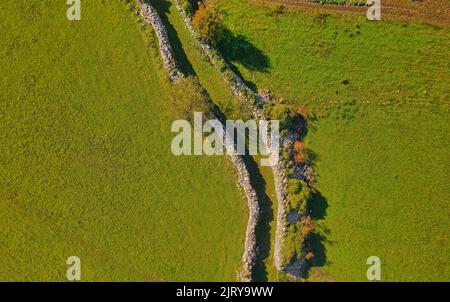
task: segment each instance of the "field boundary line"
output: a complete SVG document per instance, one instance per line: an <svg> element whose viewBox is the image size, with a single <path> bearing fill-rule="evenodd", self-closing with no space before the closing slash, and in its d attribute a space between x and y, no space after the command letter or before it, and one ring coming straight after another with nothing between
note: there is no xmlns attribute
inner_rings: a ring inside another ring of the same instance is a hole
<svg viewBox="0 0 450 302"><path fill-rule="evenodd" d="M244 80L236 74L225 60L218 49L203 40L200 35L193 27L191 23L191 19L181 5L178 0L174 0L177 8L181 15L187 28L200 48L207 56L213 67L217 69L235 97L242 101L253 113L255 120L265 120L265 116L262 109L263 106L270 101L271 96L264 96L255 92L245 84ZM277 214L274 250L274 265L278 271L284 271L286 267L283 261L283 253L284 241L287 230L287 192L288 178L283 161L279 161L271 165L274 177L275 189L277 197ZM282 150L291 150L295 140L299 138L298 134L291 131L285 138L280 140L280 145ZM306 254L305 251L301 257L299 269L302 271L306 263L305 258ZM306 180L309 176L302 175ZM269 140L269 149L271 144ZM307 213L300 213L304 215Z"/></svg>
<svg viewBox="0 0 450 302"><path fill-rule="evenodd" d="M227 150L233 150L232 154L227 155L237 170L237 183L243 190L246 196L249 211L249 215L246 230L246 234L242 264L237 273L238 277L241 281L252 281L252 275L253 267L256 261L257 254L256 241L256 228L258 223L260 211L259 204L256 192L251 183L249 171L244 161L244 157L236 154L236 147L232 141L225 140ZM186 76L179 68L167 34L167 30L155 8L149 3L143 1L145 0L137 0L141 7L140 11L145 21L153 27L159 41L160 51L164 64L164 66L173 82L177 82L177 80ZM226 127L221 123L225 134Z"/></svg>

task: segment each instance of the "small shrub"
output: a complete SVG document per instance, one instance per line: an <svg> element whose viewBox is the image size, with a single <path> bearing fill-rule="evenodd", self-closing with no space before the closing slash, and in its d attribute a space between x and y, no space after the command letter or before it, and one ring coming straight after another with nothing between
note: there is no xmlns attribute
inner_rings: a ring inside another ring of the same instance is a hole
<svg viewBox="0 0 450 302"><path fill-rule="evenodd" d="M291 107L285 104L275 104L272 103L265 105L264 109L265 115L269 118L273 120L279 120L280 124L280 132L291 128L293 120L292 115L292 111Z"/></svg>
<svg viewBox="0 0 450 302"><path fill-rule="evenodd" d="M290 208L293 209L294 209L300 213L301 213L305 212L307 207L307 203L306 201L301 194L290 194L288 198Z"/></svg>
<svg viewBox="0 0 450 302"><path fill-rule="evenodd" d="M170 97L170 103L171 105L169 109L176 118L192 121L194 111L199 112L203 112L204 116L210 117L212 110L212 103L206 92L195 77L189 76L191 77L181 78L174 89L172 89L172 93Z"/></svg>
<svg viewBox="0 0 450 302"><path fill-rule="evenodd" d="M308 158L308 154L307 154L305 146L303 142L299 141L295 141L294 144L294 153L295 151L294 157L294 161L297 163L304 163Z"/></svg>
<svg viewBox="0 0 450 302"><path fill-rule="evenodd" d="M210 43L215 45L219 43L224 37L224 32L223 17L218 10L214 1L210 0L205 4L200 5L199 9L195 13L192 22L193 26L202 36L206 41Z"/></svg>
<svg viewBox="0 0 450 302"><path fill-rule="evenodd" d="M308 215L306 219L302 222L302 226L300 230L300 232L303 237L307 237L309 234L313 232L315 228L312 220L310 216Z"/></svg>
<svg viewBox="0 0 450 302"><path fill-rule="evenodd" d="M287 229L285 244L282 251L283 251L282 258L283 266L287 266L295 260L302 255L302 249L304 241L303 237L298 235L296 226L292 225Z"/></svg>
<svg viewBox="0 0 450 302"><path fill-rule="evenodd" d="M288 210L293 209L300 213L304 213L306 211L311 195L311 190L303 180L293 178L288 180L288 196L289 206Z"/></svg>
<svg viewBox="0 0 450 302"><path fill-rule="evenodd" d="M297 179L289 179L288 182L288 193L291 194L298 194L301 192L302 188L302 184L301 180Z"/></svg>

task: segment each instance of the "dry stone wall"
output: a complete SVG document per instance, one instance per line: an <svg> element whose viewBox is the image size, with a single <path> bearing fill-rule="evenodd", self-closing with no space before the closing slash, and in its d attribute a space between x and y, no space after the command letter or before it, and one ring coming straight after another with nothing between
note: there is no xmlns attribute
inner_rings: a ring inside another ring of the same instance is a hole
<svg viewBox="0 0 450 302"><path fill-rule="evenodd" d="M256 192L251 184L250 175L244 161L242 156L237 156L234 151L229 157L231 161L237 169L238 182L244 191L247 199L248 204L249 214L246 232L246 236L241 268L238 272L238 278L242 281L248 282L252 280L252 272L257 257L256 244L256 227L258 223L260 211L259 203L258 201ZM234 144L227 139L225 139L227 150L236 150Z"/></svg>
<svg viewBox="0 0 450 302"><path fill-rule="evenodd" d="M260 210L256 192L251 184L249 172L242 156L236 155L234 143L225 138L226 148L231 152L227 152L229 158L235 167L237 172L237 180L238 184L243 190L246 196L248 205L249 213L248 221L246 231L246 236L243 256L242 257L242 266L238 272L238 276L241 281L252 281L252 275L253 267L255 263L257 255L256 246L256 228L259 218ZM171 80L175 81L184 76L183 72L179 69L167 34L167 31L157 12L151 4L143 2L143 0L137 0L141 6L141 14L148 23L152 25L159 41L161 55L163 59L164 65L169 74ZM222 124L222 129L225 134L225 128Z"/></svg>
<svg viewBox="0 0 450 302"><path fill-rule="evenodd" d="M232 93L242 101L247 103L252 107L255 118L260 119L264 118L261 108L266 102L264 97L256 93L250 88L245 83L230 67L224 60L220 54L215 48L204 41L192 26L190 17L186 13L180 4L178 0L175 0L176 5L188 29L202 50L208 57L212 65L220 71L224 80L229 86ZM284 243L284 236L286 232L287 200L287 180L284 164L280 161L276 164L272 164L276 192L278 203L275 241L274 256L274 266L280 271L284 269L282 261L282 251Z"/></svg>
<svg viewBox="0 0 450 302"><path fill-rule="evenodd" d="M207 56L212 65L221 73L223 79L229 86L233 94L241 100L245 102L250 102L250 105L263 105L264 101L262 97L249 88L239 76L235 73L225 61L218 50L203 40L200 35L193 27L191 23L191 19L180 4L178 0L175 0L176 5L188 29L200 48Z"/></svg>
<svg viewBox="0 0 450 302"><path fill-rule="evenodd" d="M164 65L169 75L170 81L177 81L184 74L179 70L177 62L172 48L168 36L167 31L162 21L154 7L150 4L146 3L142 0L138 0L140 7L140 12L146 22L150 24L153 28L158 39L159 43L160 52L163 60Z"/></svg>

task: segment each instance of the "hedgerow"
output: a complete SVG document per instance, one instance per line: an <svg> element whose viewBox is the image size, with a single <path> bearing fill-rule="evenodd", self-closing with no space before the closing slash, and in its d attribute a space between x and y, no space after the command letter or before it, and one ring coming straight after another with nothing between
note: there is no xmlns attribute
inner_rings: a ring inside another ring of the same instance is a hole
<svg viewBox="0 0 450 302"><path fill-rule="evenodd" d="M368 6L368 3L365 1L361 1L351 0L350 3L351 6Z"/></svg>
<svg viewBox="0 0 450 302"><path fill-rule="evenodd" d="M345 5L346 1L347 0L309 0L314 3L325 4L330 4L341 5Z"/></svg>

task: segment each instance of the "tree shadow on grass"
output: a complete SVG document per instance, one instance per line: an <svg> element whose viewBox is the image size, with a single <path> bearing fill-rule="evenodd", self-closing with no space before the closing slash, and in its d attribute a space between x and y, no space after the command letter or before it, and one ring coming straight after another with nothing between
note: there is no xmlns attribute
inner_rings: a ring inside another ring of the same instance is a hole
<svg viewBox="0 0 450 302"><path fill-rule="evenodd" d="M311 264L312 267L317 267L324 266L326 263L326 248L324 244L325 243L326 239L323 234L316 233L312 233L314 234L311 234L309 239L311 247L311 251L313 252L314 256L313 260Z"/></svg>
<svg viewBox="0 0 450 302"><path fill-rule="evenodd" d="M238 62L251 71L266 72L270 66L270 62L268 57L258 48L251 43L245 36L238 34L234 34L229 29L225 29L223 38L219 44L219 49L225 59L229 63Z"/></svg>
<svg viewBox="0 0 450 302"><path fill-rule="evenodd" d="M161 0L155 1L146 0L144 1L150 4L155 8L163 23L167 30L168 36L173 50L177 59L178 64L181 70L184 74L189 75L196 76L196 73L186 54L184 50L180 39L177 32L173 26L166 15L171 13L169 9L173 4L169 1L165 0Z"/></svg>
<svg viewBox="0 0 450 302"><path fill-rule="evenodd" d="M330 241L326 238L330 233L329 229L322 225L316 229L316 231L310 234L307 241L306 240L307 250L312 252L314 256L304 272L303 278L308 278L309 273L311 267L324 267L327 263L327 251L325 245L325 243ZM311 217L316 223L320 221L325 219L328 206L328 202L326 198L320 192L316 190L313 194L312 200L308 203L308 209Z"/></svg>
<svg viewBox="0 0 450 302"><path fill-rule="evenodd" d="M318 191L317 191L313 194L312 201L309 205L309 209L311 217L315 220L321 220L325 219L326 213L326 211L328 207L328 202L324 196Z"/></svg>
<svg viewBox="0 0 450 302"><path fill-rule="evenodd" d="M270 65L269 57L266 56L260 49L255 46L243 35L236 35L226 28L224 32L224 37L218 46L220 52L230 67L244 82L248 87L254 91L257 91L257 85L250 81L245 80L238 67L235 66L234 63L240 63L246 68L251 71L256 71L266 73Z"/></svg>

